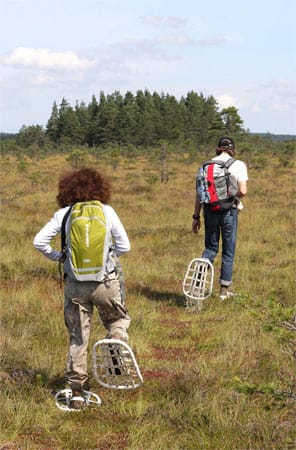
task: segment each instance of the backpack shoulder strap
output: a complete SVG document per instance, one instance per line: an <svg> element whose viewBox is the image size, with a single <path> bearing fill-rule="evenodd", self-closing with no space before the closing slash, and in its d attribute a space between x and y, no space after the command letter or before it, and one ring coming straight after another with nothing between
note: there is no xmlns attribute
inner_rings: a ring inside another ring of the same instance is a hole
<svg viewBox="0 0 296 450"><path fill-rule="evenodd" d="M230 158L226 161L224 165L227 170L236 160L237 159L230 157L232 158Z"/></svg>
<svg viewBox="0 0 296 450"><path fill-rule="evenodd" d="M209 165L213 163L213 161L211 160L207 160L209 161L205 161L202 165L202 169L205 170Z"/></svg>
<svg viewBox="0 0 296 450"><path fill-rule="evenodd" d="M220 160L215 160L211 159L213 160L209 160L204 163L203 164L203 168L204 168L209 165L212 164L217 164L223 167L224 167L226 163L224 162L226 161Z"/></svg>
<svg viewBox="0 0 296 450"><path fill-rule="evenodd" d="M213 164L217 164L222 167L225 167L227 170L236 160L237 159L230 157L227 161L219 160L211 160L207 161L203 164L203 168L204 168L208 165Z"/></svg>
<svg viewBox="0 0 296 450"><path fill-rule="evenodd" d="M62 221L61 232L61 249L62 253L65 249L66 243L66 222L71 212L73 206L74 205L70 206L68 210L65 214Z"/></svg>
<svg viewBox="0 0 296 450"><path fill-rule="evenodd" d="M202 165L203 168L208 165L212 164L214 161L212 160L207 160L209 161L205 161Z"/></svg>

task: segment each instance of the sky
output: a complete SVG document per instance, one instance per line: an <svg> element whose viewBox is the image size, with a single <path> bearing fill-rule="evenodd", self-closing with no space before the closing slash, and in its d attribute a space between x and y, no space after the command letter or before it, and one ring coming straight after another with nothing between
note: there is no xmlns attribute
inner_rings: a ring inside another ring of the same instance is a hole
<svg viewBox="0 0 296 450"><path fill-rule="evenodd" d="M77 102L89 103L94 94L98 100L101 90L107 95L119 90L123 96L128 90L135 94L138 90L174 95L178 100L191 91L207 96L214 96L221 111L224 107L235 106L243 122L243 127L251 132L268 132L278 134L296 134L296 0L66 0L0 0L1 27L0 32L0 132L17 133L22 126L39 125L45 126L51 114L54 101L59 105L64 97L73 108Z"/></svg>

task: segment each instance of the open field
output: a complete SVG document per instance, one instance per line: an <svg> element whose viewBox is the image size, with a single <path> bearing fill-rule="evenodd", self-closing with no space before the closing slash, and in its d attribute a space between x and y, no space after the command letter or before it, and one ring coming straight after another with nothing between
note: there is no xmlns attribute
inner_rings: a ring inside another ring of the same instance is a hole
<svg viewBox="0 0 296 450"><path fill-rule="evenodd" d="M234 277L235 299L221 302L218 297L219 256L215 263L214 293L204 306L201 314L185 311L181 282L190 259L201 255L203 248L203 230L196 236L191 233L191 219L194 201L194 180L197 167L203 160L203 156L193 164L183 159L172 158L168 165L169 179L167 183L160 183L158 162L149 162L144 158L120 160L116 168L104 161L103 165L94 164L109 175L113 188L112 204L118 213L129 235L133 251L121 258L125 275L128 307L132 320L130 331L130 344L136 353L144 381L143 387L131 392L114 392L102 389L91 378L91 389L100 395L103 404L98 408L89 408L79 413L65 413L55 407L53 394L64 386L63 378L68 342L67 332L63 322L63 292L60 287L57 265L42 257L32 246L33 237L58 208L55 201L58 178L62 170L70 166L63 155L37 160L3 157L1 163L2 196L1 209L1 287L1 428L0 449L163 450L263 450L296 449L296 361L295 286L295 168L292 160L284 162L280 157L254 159L249 169L249 193L244 201L245 209L240 213L238 240ZM96 313L92 325L92 344L105 333Z"/></svg>

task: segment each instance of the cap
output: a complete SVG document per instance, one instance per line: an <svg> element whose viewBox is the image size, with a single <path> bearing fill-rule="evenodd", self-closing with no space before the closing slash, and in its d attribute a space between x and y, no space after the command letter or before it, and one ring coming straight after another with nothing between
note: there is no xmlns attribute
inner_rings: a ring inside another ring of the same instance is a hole
<svg viewBox="0 0 296 450"><path fill-rule="evenodd" d="M226 146L229 147L234 147L234 142L231 138L225 137L223 138L221 138L218 143L218 147Z"/></svg>

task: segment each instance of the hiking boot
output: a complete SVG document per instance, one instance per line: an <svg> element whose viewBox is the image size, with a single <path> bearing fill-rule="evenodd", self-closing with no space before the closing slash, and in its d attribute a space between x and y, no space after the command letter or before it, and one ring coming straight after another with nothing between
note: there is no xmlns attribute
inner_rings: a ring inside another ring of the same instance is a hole
<svg viewBox="0 0 296 450"><path fill-rule="evenodd" d="M225 286L221 285L220 289L220 293L219 297L221 300L225 300L225 299L233 297L234 295L232 291L230 286Z"/></svg>
<svg viewBox="0 0 296 450"><path fill-rule="evenodd" d="M85 400L83 394L81 390L73 390L72 392L72 396L70 402L70 408L76 410L80 410L84 408L85 408L86 405Z"/></svg>
<svg viewBox="0 0 296 450"><path fill-rule="evenodd" d="M128 335L125 331L121 330L117 330L112 333L112 331L108 336L108 338L120 340L124 342L128 342Z"/></svg>

